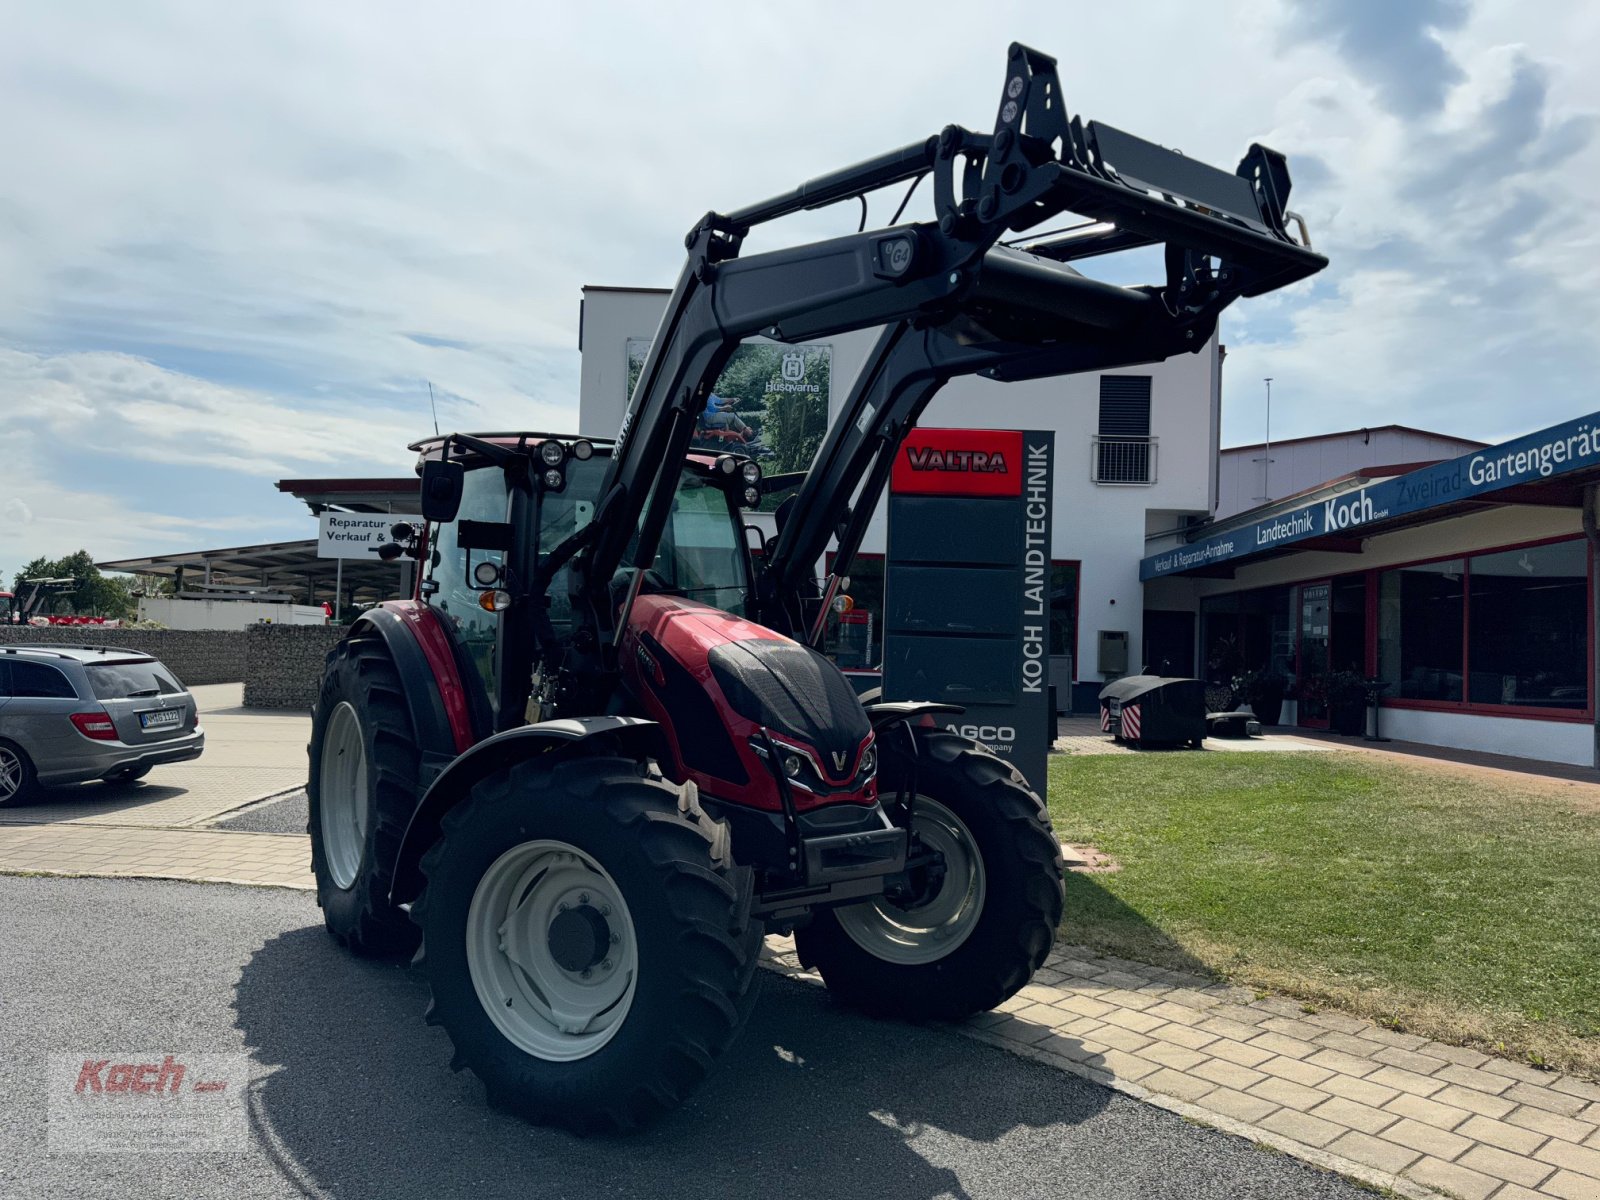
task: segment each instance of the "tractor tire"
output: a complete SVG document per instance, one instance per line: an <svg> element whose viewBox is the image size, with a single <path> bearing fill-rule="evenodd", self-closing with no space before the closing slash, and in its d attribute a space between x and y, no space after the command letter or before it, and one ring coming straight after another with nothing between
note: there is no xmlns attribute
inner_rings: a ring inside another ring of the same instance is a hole
<svg viewBox="0 0 1600 1200"><path fill-rule="evenodd" d="M647 765L625 757L532 759L477 784L469 797L445 816L441 837L424 856L425 891L411 909L424 934L417 962L431 985L427 1022L444 1026L456 1047L452 1068L470 1067L484 1083L491 1103L530 1121L582 1133L634 1129L682 1102L732 1043L754 1004L762 925L749 917L748 873L732 866L725 827L704 815L691 790L668 785Z"/></svg>
<svg viewBox="0 0 1600 1200"><path fill-rule="evenodd" d="M0 740L0 807L30 802L38 786L34 767L27 753L14 743Z"/></svg>
<svg viewBox="0 0 1600 1200"><path fill-rule="evenodd" d="M945 874L905 908L885 897L821 912L795 933L801 963L818 968L830 992L842 1002L876 1016L915 1020L958 1020L1000 1004L1025 985L1050 951L1064 908L1063 859L1045 807L1014 768L973 741L944 731L917 729L915 829L922 841L945 854ZM888 801L909 769L904 755L885 753L880 792Z"/></svg>
<svg viewBox="0 0 1600 1200"><path fill-rule="evenodd" d="M419 753L398 674L382 638L355 636L342 641L329 652L313 722L307 790L313 873L326 928L336 941L359 956L399 960L413 954L420 937L406 912L390 904L389 895L402 837L418 800Z"/></svg>

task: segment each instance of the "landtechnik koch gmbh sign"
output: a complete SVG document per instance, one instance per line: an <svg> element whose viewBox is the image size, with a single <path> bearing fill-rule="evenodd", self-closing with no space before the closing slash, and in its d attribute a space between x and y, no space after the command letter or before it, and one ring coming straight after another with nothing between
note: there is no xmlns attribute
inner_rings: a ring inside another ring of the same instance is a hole
<svg viewBox="0 0 1600 1200"><path fill-rule="evenodd" d="M1544 481L1567 473L1600 466L1600 414L1592 414L1517 439L1330 498L1319 500L1142 560L1139 575L1144 580L1244 557L1318 536L1349 533L1376 522L1421 511L1517 485Z"/></svg>

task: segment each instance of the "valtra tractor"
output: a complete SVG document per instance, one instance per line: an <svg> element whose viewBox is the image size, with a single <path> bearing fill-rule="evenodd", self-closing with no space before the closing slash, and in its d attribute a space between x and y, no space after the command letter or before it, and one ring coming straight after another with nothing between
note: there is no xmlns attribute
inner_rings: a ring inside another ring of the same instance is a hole
<svg viewBox="0 0 1600 1200"><path fill-rule="evenodd" d="M864 704L817 646L902 440L939 387L960 374L1012 381L1149 362L1201 348L1225 305L1314 274L1326 261L1287 231L1289 178L1282 155L1255 145L1231 174L1065 111L1053 59L1012 46L991 133L956 128L807 183L785 196L701 220L687 237L688 256L615 441L526 432L453 434L419 442L424 529L399 531L392 551L419 557L417 596L366 612L329 656L310 742L310 827L318 899L333 937L362 955L415 955L433 991L427 1019L443 1026L494 1102L534 1120L581 1130L631 1127L679 1103L730 1045L752 1006L762 935L793 930L800 954L840 1000L880 1016L957 1020L1014 995L1046 957L1063 910L1061 858L1043 803L1009 763L939 726L952 706L906 700ZM742 338L798 342L871 326L883 329L808 472L767 480L755 458L690 449L707 396ZM741 257L755 227L801 210L860 200L859 233ZM1106 253L1162 246L1165 279L1139 288L1096 282L1071 265ZM931 178L932 219L867 229L866 194ZM743 512L785 489L774 538L753 556ZM1079 223L1019 239L1068 213Z"/></svg>

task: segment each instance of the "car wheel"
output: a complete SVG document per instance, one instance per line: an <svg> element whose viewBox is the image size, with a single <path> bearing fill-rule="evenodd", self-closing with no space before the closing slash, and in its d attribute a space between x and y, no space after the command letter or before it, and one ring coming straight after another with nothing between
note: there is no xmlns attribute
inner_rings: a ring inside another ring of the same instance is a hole
<svg viewBox="0 0 1600 1200"><path fill-rule="evenodd" d="M0 742L0 806L24 802L31 797L36 787L36 777L34 767L26 753L20 747L8 742Z"/></svg>

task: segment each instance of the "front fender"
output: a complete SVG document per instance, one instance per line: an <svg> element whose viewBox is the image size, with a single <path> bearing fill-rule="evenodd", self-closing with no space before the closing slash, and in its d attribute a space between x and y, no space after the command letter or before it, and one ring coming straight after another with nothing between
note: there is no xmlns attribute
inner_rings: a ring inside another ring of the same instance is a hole
<svg viewBox="0 0 1600 1200"><path fill-rule="evenodd" d="M875 731L899 722L908 722L917 717L939 713L961 714L966 710L961 706L942 702L920 701L873 702L863 706Z"/></svg>
<svg viewBox="0 0 1600 1200"><path fill-rule="evenodd" d="M644 755L653 745L658 727L656 722L627 716L601 716L547 721L508 730L483 740L453 760L432 782L411 818L401 843L389 900L396 905L412 901L422 890L421 858L438 837L445 814L465 797L479 781L516 763L540 755L570 752L572 748L595 737L607 738L617 749Z"/></svg>

